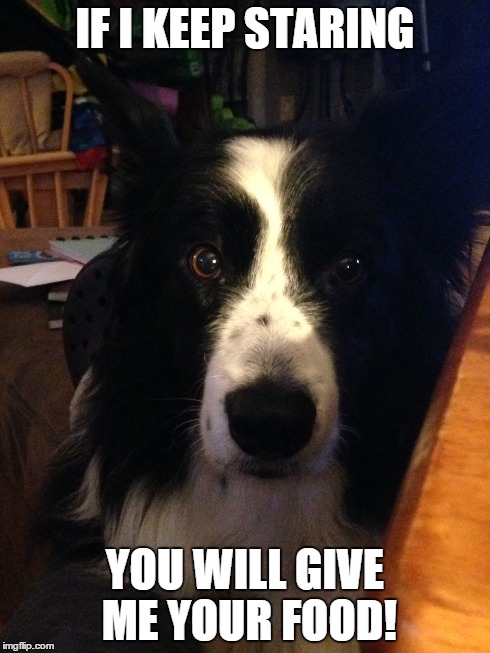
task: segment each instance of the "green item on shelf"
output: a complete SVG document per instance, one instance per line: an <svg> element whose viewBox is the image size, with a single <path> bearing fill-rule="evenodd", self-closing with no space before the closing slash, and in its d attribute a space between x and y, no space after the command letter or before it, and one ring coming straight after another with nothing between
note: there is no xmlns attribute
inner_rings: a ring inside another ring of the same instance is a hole
<svg viewBox="0 0 490 653"><path fill-rule="evenodd" d="M78 4L77 0L39 0L38 6L42 13L51 21L63 29L69 31L73 26L75 20L76 10Z"/></svg>
<svg viewBox="0 0 490 653"><path fill-rule="evenodd" d="M173 52L174 56L166 60L165 65L164 78L169 82L182 82L200 78L204 75L204 65L202 55L200 51L193 49L187 49L185 50L177 50Z"/></svg>
<svg viewBox="0 0 490 653"><path fill-rule="evenodd" d="M145 81L162 85L174 85L191 81L202 78L204 71L204 66L202 54L199 50L192 49L178 50L163 49L154 52L152 56L149 56L144 68Z"/></svg>
<svg viewBox="0 0 490 653"><path fill-rule="evenodd" d="M235 116L231 108L225 106L224 99L221 95L216 94L211 96L210 104L213 123L216 127L226 131L246 131L255 129L255 125L251 121L241 117Z"/></svg>

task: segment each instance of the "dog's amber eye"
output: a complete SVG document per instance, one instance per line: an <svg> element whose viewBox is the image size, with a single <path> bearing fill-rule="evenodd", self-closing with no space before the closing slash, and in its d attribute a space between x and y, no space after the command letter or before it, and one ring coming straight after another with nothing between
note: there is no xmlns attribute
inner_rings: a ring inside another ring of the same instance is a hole
<svg viewBox="0 0 490 653"><path fill-rule="evenodd" d="M351 285L357 283L364 276L364 269L360 257L355 253L347 253L338 258L330 270L331 279L336 283Z"/></svg>
<svg viewBox="0 0 490 653"><path fill-rule="evenodd" d="M207 280L216 280L220 278L223 272L220 254L216 249L210 246L205 245L203 246L198 246L191 252L189 262L191 271L199 278Z"/></svg>

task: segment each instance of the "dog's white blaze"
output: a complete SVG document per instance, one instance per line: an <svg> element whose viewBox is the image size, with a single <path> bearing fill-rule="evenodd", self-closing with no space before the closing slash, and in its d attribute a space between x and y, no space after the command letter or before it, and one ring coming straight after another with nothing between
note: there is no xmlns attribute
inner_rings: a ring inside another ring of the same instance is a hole
<svg viewBox="0 0 490 653"><path fill-rule="evenodd" d="M229 392L264 375L270 378L278 378L285 373L309 391L315 404L317 415L311 441L296 457L297 461L304 464L311 470L324 468L336 439L338 424L338 391L331 351L318 336L315 329L315 320L308 308L292 299L298 292L299 282L287 261L284 240L285 217L283 204L285 200L281 195L283 176L297 152L297 146L287 140L267 140L252 138L237 138L228 144L227 149L231 159L226 171L230 183L256 202L261 222L258 248L250 275L250 282L241 295L230 302L225 313L216 323L216 342L207 368L201 419L201 431L204 449L210 461L222 469L241 456L239 448L230 437L223 400ZM265 326L259 319L265 316L267 322Z"/></svg>
<svg viewBox="0 0 490 653"><path fill-rule="evenodd" d="M259 139L234 139L227 148L233 158L233 163L229 171L232 183L239 185L249 197L255 200L260 209L264 221L259 249L254 266L255 286L267 288L268 293L285 291L287 280L285 272L285 252L280 243L283 226L283 213L279 191L282 177L294 152L292 144L287 141L266 141Z"/></svg>

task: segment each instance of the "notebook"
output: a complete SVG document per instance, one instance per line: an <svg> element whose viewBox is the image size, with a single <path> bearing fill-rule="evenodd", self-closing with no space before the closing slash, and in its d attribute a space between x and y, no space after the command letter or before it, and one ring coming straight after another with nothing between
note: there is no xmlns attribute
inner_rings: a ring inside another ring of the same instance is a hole
<svg viewBox="0 0 490 653"><path fill-rule="evenodd" d="M85 264L89 262L94 257L112 247L117 240L113 235L109 237L100 237L76 239L58 240L52 240L49 244L49 253L54 256L67 260Z"/></svg>

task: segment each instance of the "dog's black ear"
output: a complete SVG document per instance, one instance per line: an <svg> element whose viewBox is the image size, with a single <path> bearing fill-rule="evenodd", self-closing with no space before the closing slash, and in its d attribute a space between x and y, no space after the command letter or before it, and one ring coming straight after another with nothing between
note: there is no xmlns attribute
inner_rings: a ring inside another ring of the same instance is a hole
<svg viewBox="0 0 490 653"><path fill-rule="evenodd" d="M490 198L490 55L476 64L463 66L440 75L430 74L420 87L386 97L368 108L360 122L358 134L370 157L374 157L388 178L404 190L407 206L411 206L410 218L415 229L432 230L436 236L439 231L455 230L455 237L469 227L468 213L487 204Z"/></svg>
<svg viewBox="0 0 490 653"><path fill-rule="evenodd" d="M119 146L122 151L121 161L126 173L144 175L146 170L156 170L172 156L178 148L178 141L169 118L161 107L141 96L112 74L103 66L93 62L81 53L76 60L76 68L88 88L99 100L104 118L104 128L113 143Z"/></svg>
<svg viewBox="0 0 490 653"><path fill-rule="evenodd" d="M111 195L121 233L129 237L141 229L145 230L151 217L155 212L150 206L159 206L158 215L166 202L162 182L170 176L181 154L181 149L169 118L161 107L138 94L129 86L115 76L102 65L93 62L81 53L77 60L76 67L87 87L99 99L102 114L104 131L114 146L114 155L112 159Z"/></svg>

